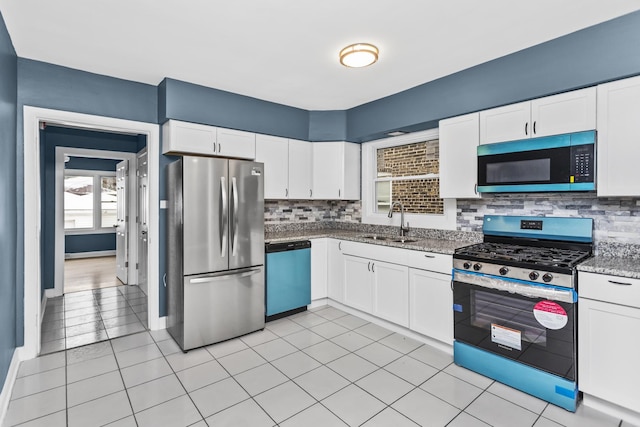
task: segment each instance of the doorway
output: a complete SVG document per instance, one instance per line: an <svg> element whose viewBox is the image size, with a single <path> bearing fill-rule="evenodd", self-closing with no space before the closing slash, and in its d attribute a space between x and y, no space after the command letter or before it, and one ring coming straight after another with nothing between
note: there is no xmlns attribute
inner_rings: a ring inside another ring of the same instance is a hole
<svg viewBox="0 0 640 427"><path fill-rule="evenodd" d="M159 246L158 241L158 210L149 207L159 205L158 191L159 177L159 126L154 124L39 108L24 106L24 113L24 281L25 285L24 290L24 348L21 358L28 359L37 356L40 350L41 294L41 285L42 270L40 249L41 245L41 221L43 213L41 209L39 197L41 190L39 125L43 122L79 128L110 132L143 134L147 139L149 189L149 203L147 207L149 216L149 244L147 262L149 267L148 276L149 283L159 283L158 270L159 266L158 259ZM149 328L153 330L164 328L165 321L159 317L159 287L149 285L148 292L149 307L148 316Z"/></svg>

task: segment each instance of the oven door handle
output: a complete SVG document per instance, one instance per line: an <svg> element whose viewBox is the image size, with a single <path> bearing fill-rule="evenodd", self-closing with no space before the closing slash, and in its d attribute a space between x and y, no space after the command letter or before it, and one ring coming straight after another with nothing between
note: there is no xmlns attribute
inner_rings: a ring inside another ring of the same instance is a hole
<svg viewBox="0 0 640 427"><path fill-rule="evenodd" d="M542 298L569 303L573 303L577 301L577 294L573 289L565 288L558 288L553 286L532 284L522 281L515 280L478 273L460 271L454 270L453 277L453 281L495 290L503 291L531 298Z"/></svg>

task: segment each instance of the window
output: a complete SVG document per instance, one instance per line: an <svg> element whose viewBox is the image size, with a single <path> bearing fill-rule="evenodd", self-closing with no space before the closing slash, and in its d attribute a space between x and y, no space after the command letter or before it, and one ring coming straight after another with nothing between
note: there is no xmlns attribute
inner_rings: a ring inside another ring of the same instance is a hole
<svg viewBox="0 0 640 427"><path fill-rule="evenodd" d="M394 202L400 202L404 207L407 222L411 225L423 228L455 229L455 200L447 200L439 198L439 142L437 130L430 130L363 144L362 152L363 172L362 182L363 212L363 222L374 224L399 225L399 215L389 219L388 212Z"/></svg>
<svg viewBox="0 0 640 427"><path fill-rule="evenodd" d="M116 222L116 214L117 198L115 173L99 171L66 170L64 178L64 225L65 231L76 232L98 232L113 231L113 226Z"/></svg>

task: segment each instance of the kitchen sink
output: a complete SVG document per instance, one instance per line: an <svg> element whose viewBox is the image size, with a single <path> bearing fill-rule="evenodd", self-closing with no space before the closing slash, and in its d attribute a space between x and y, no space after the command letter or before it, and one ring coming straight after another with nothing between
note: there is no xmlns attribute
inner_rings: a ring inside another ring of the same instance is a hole
<svg viewBox="0 0 640 427"><path fill-rule="evenodd" d="M368 235L366 236L361 236L362 238L374 240L380 240L382 241L390 239L390 238L386 236Z"/></svg>
<svg viewBox="0 0 640 427"><path fill-rule="evenodd" d="M401 243L410 243L417 242L417 240L416 239L404 238L399 238L391 240L394 242Z"/></svg>

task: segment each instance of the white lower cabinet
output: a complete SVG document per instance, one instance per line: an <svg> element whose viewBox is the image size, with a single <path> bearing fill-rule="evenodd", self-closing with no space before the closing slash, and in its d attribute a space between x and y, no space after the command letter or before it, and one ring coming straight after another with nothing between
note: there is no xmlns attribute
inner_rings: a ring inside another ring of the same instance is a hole
<svg viewBox="0 0 640 427"><path fill-rule="evenodd" d="M381 318L405 327L409 327L409 291L408 274L409 268L404 266L375 261L371 263L374 280L373 287L373 314Z"/></svg>
<svg viewBox="0 0 640 427"><path fill-rule="evenodd" d="M334 239L328 239L327 244L327 290L329 298L340 303L344 303L344 285L345 263L344 256L342 252L342 241Z"/></svg>
<svg viewBox="0 0 640 427"><path fill-rule="evenodd" d="M328 283L327 279L328 273L327 242L328 239L324 238L318 239L311 239L311 301L327 298L328 294Z"/></svg>
<svg viewBox="0 0 640 427"><path fill-rule="evenodd" d="M371 272L371 261L367 259L348 255L344 255L344 280L345 284L344 303L356 309L371 313L373 306L373 275Z"/></svg>
<svg viewBox="0 0 640 427"><path fill-rule="evenodd" d="M640 369L638 369L638 354L640 354L640 341L637 336L640 329L640 280L604 275L579 272L579 288L578 316L579 322L578 335L578 385L580 390L587 394L631 410L640 413L640 399L638 395L637 388L640 383Z"/></svg>
<svg viewBox="0 0 640 427"><path fill-rule="evenodd" d="M451 288L451 275L411 268L409 272L409 288L410 314L409 325L410 329L450 345L453 345L453 294Z"/></svg>

